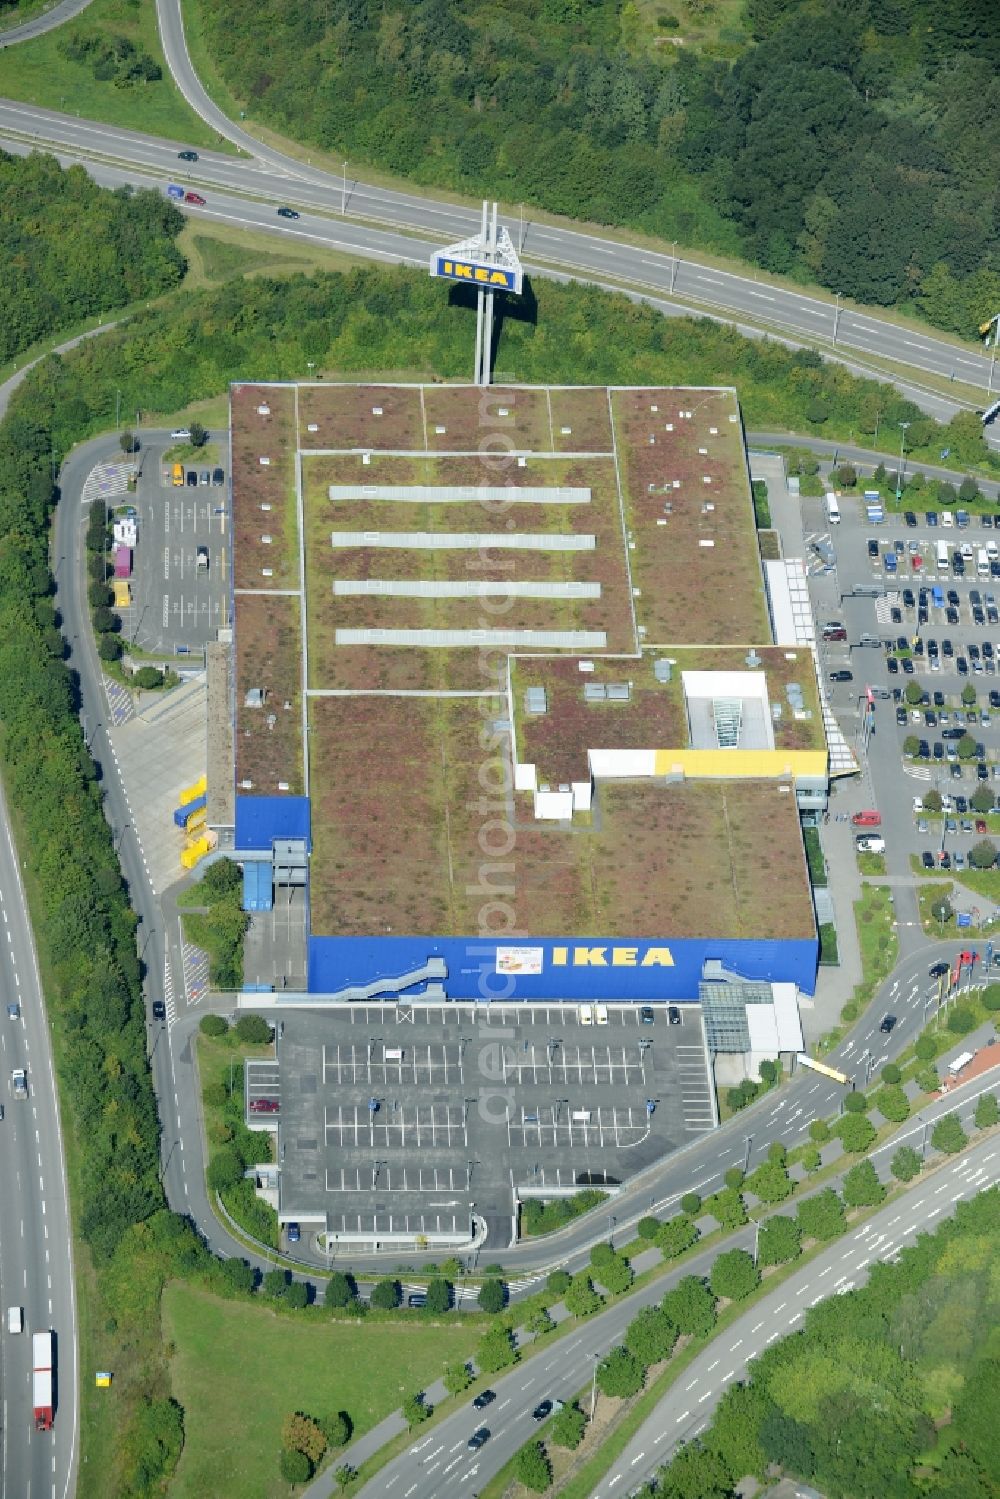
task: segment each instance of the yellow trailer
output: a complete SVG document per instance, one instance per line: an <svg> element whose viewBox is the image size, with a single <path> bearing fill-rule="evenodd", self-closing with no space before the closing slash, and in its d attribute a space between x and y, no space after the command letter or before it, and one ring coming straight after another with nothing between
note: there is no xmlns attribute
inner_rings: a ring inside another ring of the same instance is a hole
<svg viewBox="0 0 1000 1499"><path fill-rule="evenodd" d="M115 579L113 583L114 597L114 608L121 609L130 607L132 603L131 583L127 580Z"/></svg>

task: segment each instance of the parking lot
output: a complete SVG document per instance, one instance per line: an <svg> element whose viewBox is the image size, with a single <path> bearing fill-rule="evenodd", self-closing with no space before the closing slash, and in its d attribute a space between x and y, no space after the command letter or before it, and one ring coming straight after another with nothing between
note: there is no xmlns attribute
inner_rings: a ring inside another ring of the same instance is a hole
<svg viewBox="0 0 1000 1499"><path fill-rule="evenodd" d="M872 525L861 497L844 498L840 502L841 523L825 529L837 563L832 572L813 575L811 586L818 628L818 648L837 718L860 749L865 741L864 722L871 688L874 732L866 745L870 794L882 815L889 874L911 876L923 870L967 868L971 848L985 837L1000 841L1000 817L984 805L1000 786L1000 513L972 514L959 526L957 509L945 525L942 511L908 511ZM822 500L802 501L820 532L825 516ZM943 798L944 815L923 807L923 796L933 789Z"/></svg>
<svg viewBox="0 0 1000 1499"><path fill-rule="evenodd" d="M134 551L131 607L123 611L123 633L132 643L150 652L167 655L199 653L206 642L215 639L219 627L228 624L228 474L218 486L211 482L216 466L191 468L199 482L174 487L171 466L163 462L164 445L153 442L143 450L142 468L136 493L128 498L138 513L138 540ZM199 548L208 559L199 564ZM204 473L209 476L207 485L200 482Z"/></svg>
<svg viewBox="0 0 1000 1499"><path fill-rule="evenodd" d="M255 1062L248 1071L248 1120L278 1126L282 1163L281 1214L307 1221L326 1220L334 1234L467 1232L471 1209L488 1223L490 1244L498 1249L510 1241L515 1196L620 1182L714 1125L714 1107L698 1004L679 1006L679 1023L670 1024L666 1005L654 1005L652 1022L642 1022L638 1005L607 1005L604 1025L581 1024L579 1006L417 1006L368 1004L313 1012L290 1011L280 1024L276 1075ZM253 1098L279 1099L281 1113L269 1120L254 1109Z"/></svg>

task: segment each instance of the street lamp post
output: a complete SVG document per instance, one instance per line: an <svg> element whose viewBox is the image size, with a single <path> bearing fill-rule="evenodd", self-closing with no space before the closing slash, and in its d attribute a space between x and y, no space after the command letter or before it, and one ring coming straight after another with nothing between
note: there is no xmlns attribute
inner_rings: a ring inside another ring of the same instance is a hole
<svg viewBox="0 0 1000 1499"><path fill-rule="evenodd" d="M745 1175L748 1170L750 1158L751 1148L753 1136L748 1134L745 1138L745 1153L743 1170Z"/></svg>
<svg viewBox="0 0 1000 1499"><path fill-rule="evenodd" d="M899 470L897 476L896 498L897 504L901 501L905 464L905 433L911 423L902 421L899 425L901 430L901 438L900 461Z"/></svg>
<svg viewBox="0 0 1000 1499"><path fill-rule="evenodd" d="M343 163L342 198L342 216L346 215L347 174L347 162L346 159Z"/></svg>
<svg viewBox="0 0 1000 1499"><path fill-rule="evenodd" d="M836 348L841 310L841 301L842 293L836 292L836 303L834 317L832 344Z"/></svg>
<svg viewBox="0 0 1000 1499"><path fill-rule="evenodd" d="M591 1352L590 1356L594 1363L592 1382L591 1407L590 1418L593 1423L596 1406L596 1377L598 1365L598 1355Z"/></svg>
<svg viewBox="0 0 1000 1499"><path fill-rule="evenodd" d="M677 257L676 253L677 247L677 241L674 241L672 247L671 277L670 278L670 293L673 294L675 284L677 268Z"/></svg>

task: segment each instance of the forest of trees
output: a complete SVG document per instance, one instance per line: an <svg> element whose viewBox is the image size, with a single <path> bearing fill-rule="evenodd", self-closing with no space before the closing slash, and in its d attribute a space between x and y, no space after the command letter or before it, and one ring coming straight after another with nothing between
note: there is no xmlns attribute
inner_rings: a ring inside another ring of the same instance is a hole
<svg viewBox="0 0 1000 1499"><path fill-rule="evenodd" d="M807 1312L803 1330L776 1342L753 1362L748 1383L735 1385L726 1393L706 1434L681 1452L642 1495L666 1499L732 1499L735 1484L748 1473L763 1479L773 1464L835 1499L993 1499L1000 1490L1000 1450L994 1430L1000 1399L1000 1368L995 1339L1000 1299L994 1268L1000 1217L1000 1193L994 1189L957 1206L955 1217L901 1252L898 1264L875 1263L867 1287L824 1301Z"/></svg>
<svg viewBox="0 0 1000 1499"><path fill-rule="evenodd" d="M822 284L858 301L901 306L968 337L1000 308L1000 161L994 148L995 121L1000 114L1000 33L992 0L746 0L744 48L734 62L683 45L641 46L637 41L634 0L331 0L268 1L248 7L235 0L199 0L209 44L225 78L253 115L295 137L430 184L524 200L560 214L640 228L686 245L742 255L773 271Z"/></svg>
<svg viewBox="0 0 1000 1499"><path fill-rule="evenodd" d="M174 241L185 220L162 194L149 190L98 188L80 165L63 171L54 157L37 153L25 158L0 151L0 363L6 362L43 337L96 314L104 314L140 298L157 295L180 283L186 264Z"/></svg>

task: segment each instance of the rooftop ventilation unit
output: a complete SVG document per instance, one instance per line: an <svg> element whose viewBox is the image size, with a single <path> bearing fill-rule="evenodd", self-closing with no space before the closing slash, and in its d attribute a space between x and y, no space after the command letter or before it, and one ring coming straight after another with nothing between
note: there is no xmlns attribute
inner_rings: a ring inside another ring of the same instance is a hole
<svg viewBox="0 0 1000 1499"><path fill-rule="evenodd" d="M606 686L603 682L593 681L589 681L584 684L584 701L589 702L602 701L606 700L607 694Z"/></svg>
<svg viewBox="0 0 1000 1499"><path fill-rule="evenodd" d="M752 647L744 659L748 668L753 669L760 667L763 663L762 659Z"/></svg>
<svg viewBox="0 0 1000 1499"><path fill-rule="evenodd" d="M539 715L546 713L547 709L546 689L540 685L526 688L524 695L524 705L526 713L530 714Z"/></svg>
<svg viewBox="0 0 1000 1499"><path fill-rule="evenodd" d="M672 665L670 661L663 658L657 658L653 664L654 679L661 683L666 683L670 681L672 676Z"/></svg>

